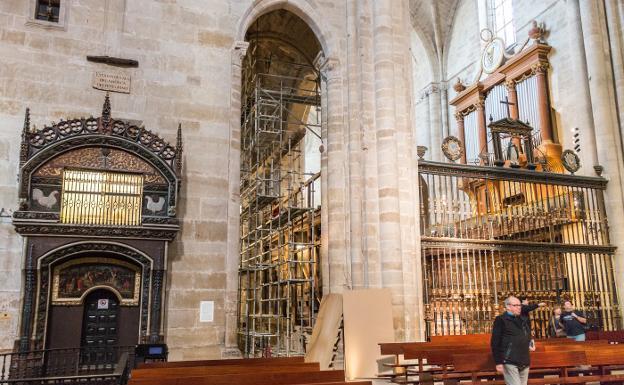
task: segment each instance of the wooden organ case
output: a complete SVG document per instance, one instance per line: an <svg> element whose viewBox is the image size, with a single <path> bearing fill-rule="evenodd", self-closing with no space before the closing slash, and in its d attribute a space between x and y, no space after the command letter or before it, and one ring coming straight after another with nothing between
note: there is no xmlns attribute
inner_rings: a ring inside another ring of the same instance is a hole
<svg viewBox="0 0 624 385"><path fill-rule="evenodd" d="M130 345L146 342L163 342L163 306L167 264L167 245L175 237L179 227L176 211L181 180L182 154L181 128L177 128L177 145L170 145L156 134L132 122L111 118L110 98L106 95L101 116L60 121L38 130L31 129L28 109L25 116L20 153L19 192L19 208L13 215L15 230L25 238L23 304L18 349L22 351L31 349L81 347L85 348Z"/></svg>

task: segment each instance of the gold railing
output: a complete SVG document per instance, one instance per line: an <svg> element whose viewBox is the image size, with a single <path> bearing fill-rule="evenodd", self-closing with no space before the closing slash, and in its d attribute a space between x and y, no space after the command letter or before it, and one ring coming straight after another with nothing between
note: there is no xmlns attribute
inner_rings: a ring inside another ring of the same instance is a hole
<svg viewBox="0 0 624 385"><path fill-rule="evenodd" d="M613 260L614 247L610 245L603 193L607 183L605 179L512 169L436 163L421 161L419 165L420 181L420 209L424 287L428 335L460 334L489 332L495 316L503 311L502 302L509 295L523 296L531 302L546 302L550 307L535 312L532 318L536 335L542 337L549 334L548 325L552 308L564 299L569 299L588 314L591 325L609 330L619 328L621 323L614 283Z"/></svg>
<svg viewBox="0 0 624 385"><path fill-rule="evenodd" d="M61 223L86 225L115 226L139 226L141 222L142 194L143 190L143 175L135 174L85 170L76 170L66 169L63 174L63 183L61 213Z"/></svg>

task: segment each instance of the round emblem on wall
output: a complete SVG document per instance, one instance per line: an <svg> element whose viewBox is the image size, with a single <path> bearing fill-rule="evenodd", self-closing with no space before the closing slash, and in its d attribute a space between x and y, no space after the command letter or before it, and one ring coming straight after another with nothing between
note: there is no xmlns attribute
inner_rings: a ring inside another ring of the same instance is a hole
<svg viewBox="0 0 624 385"><path fill-rule="evenodd" d="M565 169L569 171L570 173L574 173L579 170L581 165L580 160L577 154L573 151L568 149L563 152L561 156L562 163Z"/></svg>
<svg viewBox="0 0 624 385"><path fill-rule="evenodd" d="M482 52L481 63L483 71L487 74L490 74L497 70L502 63L504 58L505 49L503 40L499 38L495 38L489 41Z"/></svg>
<svg viewBox="0 0 624 385"><path fill-rule="evenodd" d="M444 154L449 160L454 161L458 160L463 155L464 151L462 143L459 139L454 136L448 136L443 140L441 148Z"/></svg>

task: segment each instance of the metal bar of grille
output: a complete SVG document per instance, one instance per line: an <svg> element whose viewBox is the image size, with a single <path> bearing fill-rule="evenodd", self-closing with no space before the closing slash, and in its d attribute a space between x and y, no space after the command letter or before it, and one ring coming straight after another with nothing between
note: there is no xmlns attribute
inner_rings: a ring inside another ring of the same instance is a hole
<svg viewBox="0 0 624 385"><path fill-rule="evenodd" d="M588 314L590 324L610 331L621 327L613 270L614 247L609 243L607 220L603 198L606 183L603 179L506 169L494 169L464 165L421 162L419 169L421 186L420 191L421 239L427 330L428 335L489 332L494 317L502 311L502 300L509 295L525 297L532 302L546 302L551 307L533 313L532 320L534 331L539 338L549 335L548 323L552 307L568 298Z"/></svg>
<svg viewBox="0 0 624 385"><path fill-rule="evenodd" d="M61 217L61 223L104 226L139 226L141 222L141 217L143 185L143 176L138 174L129 174L98 171L74 170L69 169L64 171L63 178Z"/></svg>

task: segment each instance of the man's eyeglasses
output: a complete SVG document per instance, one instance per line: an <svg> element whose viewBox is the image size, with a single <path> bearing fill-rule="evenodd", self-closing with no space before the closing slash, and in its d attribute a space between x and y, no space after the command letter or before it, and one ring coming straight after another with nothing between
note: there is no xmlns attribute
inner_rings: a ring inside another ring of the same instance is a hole
<svg viewBox="0 0 624 385"><path fill-rule="evenodd" d="M520 304L510 304L507 306L518 307L523 306Z"/></svg>

